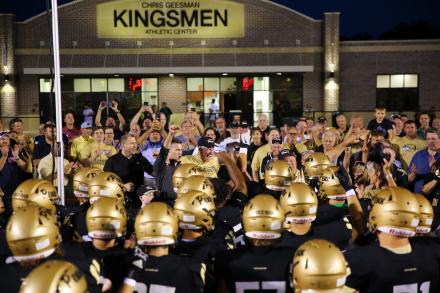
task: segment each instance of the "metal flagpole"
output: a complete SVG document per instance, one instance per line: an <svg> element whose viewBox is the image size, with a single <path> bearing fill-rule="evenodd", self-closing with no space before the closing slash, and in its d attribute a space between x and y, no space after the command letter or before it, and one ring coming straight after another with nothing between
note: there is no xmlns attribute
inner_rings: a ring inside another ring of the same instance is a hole
<svg viewBox="0 0 440 293"><path fill-rule="evenodd" d="M55 115L56 117L57 139L58 152L57 155L57 179L58 193L61 199L62 205L66 204L65 203L64 186L64 150L62 130L62 116L61 95L60 72L59 44L58 23L58 19L57 0L51 0L52 12L52 34L53 46L54 68L54 77L55 105L56 111Z"/></svg>

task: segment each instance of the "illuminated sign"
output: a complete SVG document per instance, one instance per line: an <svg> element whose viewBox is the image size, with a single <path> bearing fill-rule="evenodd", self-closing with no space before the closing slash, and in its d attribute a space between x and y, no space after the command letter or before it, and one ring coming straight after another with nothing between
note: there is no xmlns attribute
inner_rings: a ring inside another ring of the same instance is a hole
<svg viewBox="0 0 440 293"><path fill-rule="evenodd" d="M146 1L132 0L120 0L98 4L97 7L97 33L99 38L219 38L244 37L244 5L224 0L197 0L193 1L171 0Z"/></svg>

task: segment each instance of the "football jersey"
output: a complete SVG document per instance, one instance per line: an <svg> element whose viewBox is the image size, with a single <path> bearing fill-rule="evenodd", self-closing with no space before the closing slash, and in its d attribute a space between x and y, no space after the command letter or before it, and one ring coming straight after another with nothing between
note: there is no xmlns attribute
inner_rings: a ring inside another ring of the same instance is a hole
<svg viewBox="0 0 440 293"><path fill-rule="evenodd" d="M101 267L96 259L88 257L80 246L71 244L65 245L63 244L61 249L40 262L35 262L34 265L23 265L12 257L8 258L0 267L0 274L1 292L18 292L22 282L24 279L34 268L48 260L60 259L68 261L75 265L80 270L83 272L86 278L89 292L101 292Z"/></svg>
<svg viewBox="0 0 440 293"><path fill-rule="evenodd" d="M205 267L201 263L189 258L181 257L171 254L159 257L151 256L138 252L133 260L131 269L124 281L124 284L134 288L134 292L143 293L171 293L202 292L203 288Z"/></svg>
<svg viewBox="0 0 440 293"><path fill-rule="evenodd" d="M277 247L256 247L248 246L239 249L227 251L222 253L217 256L215 264L215 272L218 280L223 280L230 292L244 293L261 292L273 293L278 292L292 292L289 282L289 270L292 259L294 253L294 249Z"/></svg>
<svg viewBox="0 0 440 293"><path fill-rule="evenodd" d="M191 241L184 240L181 238L179 238L175 248L173 249L173 253L180 256L186 257L190 257L200 262L207 263L212 263L213 259L214 259L216 254L222 250L226 250L226 246L224 242L204 235L203 236Z"/></svg>
<svg viewBox="0 0 440 293"><path fill-rule="evenodd" d="M227 244L228 248L234 248L241 245L244 245L245 240L243 227L242 224L241 210L238 206L234 205L226 205L217 209L214 220L215 229L209 234L209 238L210 237L223 241Z"/></svg>
<svg viewBox="0 0 440 293"><path fill-rule="evenodd" d="M352 235L351 225L346 217L345 218L319 225L313 224L309 232L303 235L297 235L291 232L287 231L283 231L281 239L278 246L284 247L288 247L296 249L305 242L311 239L322 239L327 240L335 244L339 249L343 250L347 249Z"/></svg>
<svg viewBox="0 0 440 293"><path fill-rule="evenodd" d="M95 258L101 266L101 274L104 278L109 279L112 283L112 288L115 290L119 288L122 284L124 278L128 273L131 266L131 258L129 254L129 251L122 248L122 244L120 245L116 244L115 246L110 248L106 250L99 250L94 247L92 242L85 242L80 245L82 245L86 255L89 257Z"/></svg>
<svg viewBox="0 0 440 293"><path fill-rule="evenodd" d="M411 252L404 254L397 254L383 247L376 243L344 252L352 273L347 278L346 285L361 292L406 293L429 293L440 292L439 282L440 278L440 245L426 237L410 239L411 247Z"/></svg>

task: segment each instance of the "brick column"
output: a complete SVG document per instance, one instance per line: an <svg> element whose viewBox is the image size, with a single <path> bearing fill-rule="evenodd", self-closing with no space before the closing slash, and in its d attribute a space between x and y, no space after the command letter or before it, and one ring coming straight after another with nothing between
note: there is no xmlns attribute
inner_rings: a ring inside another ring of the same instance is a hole
<svg viewBox="0 0 440 293"><path fill-rule="evenodd" d="M325 37L324 35L324 92L323 111L338 111L339 107L339 40L340 42L339 33L339 22L340 12L328 12L324 14Z"/></svg>
<svg viewBox="0 0 440 293"><path fill-rule="evenodd" d="M0 117L12 117L17 115L17 107L16 88L14 79L15 69L14 42L14 29L15 15L11 14L0 14L0 73Z"/></svg>

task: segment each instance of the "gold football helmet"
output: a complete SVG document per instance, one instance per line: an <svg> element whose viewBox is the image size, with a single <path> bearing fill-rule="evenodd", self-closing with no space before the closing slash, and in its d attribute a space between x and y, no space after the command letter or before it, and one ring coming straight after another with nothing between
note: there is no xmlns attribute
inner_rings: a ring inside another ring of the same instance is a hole
<svg viewBox="0 0 440 293"><path fill-rule="evenodd" d="M16 259L20 261L26 261L46 257L52 254L56 249L60 243L59 230L56 215L52 210L43 208L36 205L28 205L28 206L17 209L13 214L9 220L6 229L6 237L9 248Z"/></svg>
<svg viewBox="0 0 440 293"><path fill-rule="evenodd" d="M373 206L370 212L369 219L370 230L374 232L377 230L381 232L403 237L411 237L415 235L416 229L419 225L420 213L419 203L413 193L404 188L398 187L389 187L382 190L372 199Z"/></svg>
<svg viewBox="0 0 440 293"><path fill-rule="evenodd" d="M215 206L213 197L205 194L205 193L197 191L190 191L177 198L174 204L174 210L178 218L179 222L179 227L183 229L194 230L198 230L203 229L210 230L214 229L213 220L215 213Z"/></svg>
<svg viewBox="0 0 440 293"><path fill-rule="evenodd" d="M20 293L34 293L38 292L55 293L83 293L88 292L87 287L87 281L83 272L81 271L74 265L69 262L61 260L51 260L45 262L32 270L23 282L20 288Z"/></svg>
<svg viewBox="0 0 440 293"><path fill-rule="evenodd" d="M304 163L304 174L306 178L310 179L315 178L321 176L322 172L330 166L331 166L331 162L329 158L323 153L320 152L316 152L307 157Z"/></svg>
<svg viewBox="0 0 440 293"><path fill-rule="evenodd" d="M197 165L188 163L189 164L182 164L177 167L172 176L172 178L173 186L176 192L177 192L184 179L189 177L192 176L199 175L203 175L202 171L201 170Z"/></svg>
<svg viewBox="0 0 440 293"><path fill-rule="evenodd" d="M123 236L126 226L127 217L124 205L116 198L100 198L89 207L86 214L86 223L88 234L91 238L104 239L110 239Z"/></svg>
<svg viewBox="0 0 440 293"><path fill-rule="evenodd" d="M319 194L320 198L327 198L337 200L346 200L346 194L345 190L341 185L339 180L336 176L335 173L338 167L331 166L324 170L323 170L322 174L319 178L320 183L319 186Z"/></svg>
<svg viewBox="0 0 440 293"><path fill-rule="evenodd" d="M178 220L173 210L169 206L162 202L152 202L143 207L136 217L134 226L138 245L152 246L167 245L173 244L176 242L178 230Z"/></svg>
<svg viewBox="0 0 440 293"><path fill-rule="evenodd" d="M318 200L316 195L312 189L307 184L303 183L291 183L282 194L280 198L280 204L285 214L286 222L291 223L305 223L314 221L316 218L317 209L318 205Z"/></svg>
<svg viewBox="0 0 440 293"><path fill-rule="evenodd" d="M292 170L288 163L282 160L272 160L268 165L266 169L264 174L265 182L266 187L271 190L284 190L290 183L293 177Z"/></svg>
<svg viewBox="0 0 440 293"><path fill-rule="evenodd" d="M335 245L328 241L320 239L313 239L304 243L297 249L293 258L292 269L292 274L293 286L296 290L308 292L307 290L314 292L318 292L322 290L329 290L342 289L344 286L348 272L346 261L342 253Z"/></svg>
<svg viewBox="0 0 440 293"><path fill-rule="evenodd" d="M427 198L420 194L416 193L415 192L415 196L419 204L420 214L420 220L419 225L416 229L416 233L424 234L429 233L430 233L434 217L434 213L433 208L431 204Z"/></svg>
<svg viewBox="0 0 440 293"><path fill-rule="evenodd" d="M122 181L119 176L111 172L102 172L93 177L89 185L88 190L88 194L91 202L93 202L100 198L110 197L111 198L116 198L122 202L124 201L124 196L123 185Z"/></svg>
<svg viewBox="0 0 440 293"><path fill-rule="evenodd" d="M91 167L84 167L82 168L81 168L74 174L73 179L73 185L74 195L77 197L84 198L88 198L88 188L91 181L96 175L102 172L100 169Z"/></svg>
<svg viewBox="0 0 440 293"><path fill-rule="evenodd" d="M179 196L192 190L195 191L199 191L204 193L210 196L215 197L215 193L213 184L211 182L207 177L200 175L195 175L186 178L183 180L179 188L179 193L178 191Z"/></svg>
<svg viewBox="0 0 440 293"><path fill-rule="evenodd" d="M42 207L55 211L56 209L54 202L59 199L57 192L55 188L49 181L41 179L31 179L25 181L18 186L14 192L12 196L12 206L14 211L19 208L24 207L31 204L35 204Z"/></svg>
<svg viewBox="0 0 440 293"><path fill-rule="evenodd" d="M245 235L250 238L257 239L276 239L281 237L281 233L283 228L282 225L285 219L284 212L279 203L273 196L266 194L260 194L251 199L244 208L243 213L243 220Z"/></svg>

